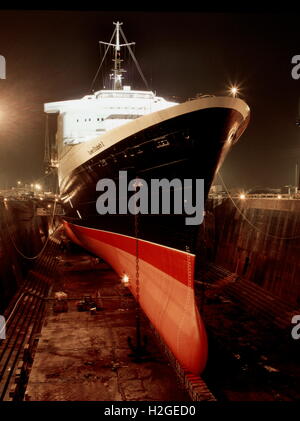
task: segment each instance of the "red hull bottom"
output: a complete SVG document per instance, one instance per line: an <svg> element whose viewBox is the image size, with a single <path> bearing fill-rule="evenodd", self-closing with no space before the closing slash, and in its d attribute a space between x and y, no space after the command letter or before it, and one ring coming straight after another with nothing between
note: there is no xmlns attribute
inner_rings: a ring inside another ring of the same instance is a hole
<svg viewBox="0 0 300 421"><path fill-rule="evenodd" d="M195 374L201 373L205 366L207 358L207 339L204 326L195 303L194 288L194 255L143 240L138 240L139 262L139 302L145 313L180 363L187 370ZM65 230L71 240L107 261L121 278L125 273L129 278L129 288L136 297L136 238L110 232L83 227L65 222Z"/></svg>

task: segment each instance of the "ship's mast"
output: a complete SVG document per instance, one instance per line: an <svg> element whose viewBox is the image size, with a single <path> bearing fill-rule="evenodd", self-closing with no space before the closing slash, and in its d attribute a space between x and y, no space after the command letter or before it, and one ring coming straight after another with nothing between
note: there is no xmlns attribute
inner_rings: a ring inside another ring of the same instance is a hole
<svg viewBox="0 0 300 421"><path fill-rule="evenodd" d="M122 73L126 72L121 67L121 62L123 61L120 57L120 53L121 47L125 46L127 47L132 58L143 81L148 91L150 90L147 82L138 63L130 46L135 44L135 42L128 43L125 35L121 27L122 23L119 22L115 23L114 21L115 28L109 43L101 41L98 41L102 44L107 45L104 55L93 80L91 85L90 90L93 94L93 87L104 61L110 46L114 47L114 60L113 58L114 65L113 72L111 75L111 79L113 79L113 90L118 90L122 89ZM125 42L124 44L120 44L120 40L121 36ZM112 42L115 37L115 43Z"/></svg>
<svg viewBox="0 0 300 421"><path fill-rule="evenodd" d="M125 70L121 68L121 62L123 61L120 57L120 53L121 47L125 46L129 46L135 44L134 42L130 43L120 44L120 26L123 25L119 21L113 24L116 26L114 33L115 35L115 43L108 43L101 41L99 42L101 43L110 46L114 47L114 60L113 58L114 65L112 77L113 81L113 90L118 90L122 89L122 75L125 71Z"/></svg>

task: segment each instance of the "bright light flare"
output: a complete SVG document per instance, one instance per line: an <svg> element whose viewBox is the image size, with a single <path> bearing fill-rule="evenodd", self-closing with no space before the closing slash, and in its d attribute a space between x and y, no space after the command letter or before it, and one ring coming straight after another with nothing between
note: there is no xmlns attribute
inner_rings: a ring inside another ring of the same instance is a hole
<svg viewBox="0 0 300 421"><path fill-rule="evenodd" d="M124 286L128 286L129 282L129 276L126 274L124 274L121 280L121 282L122 282Z"/></svg>
<svg viewBox="0 0 300 421"><path fill-rule="evenodd" d="M236 97L239 93L239 88L236 86L231 86L229 89L230 94L234 97Z"/></svg>
<svg viewBox="0 0 300 421"><path fill-rule="evenodd" d="M246 196L244 193L241 193L239 196L239 197L241 200L245 200Z"/></svg>

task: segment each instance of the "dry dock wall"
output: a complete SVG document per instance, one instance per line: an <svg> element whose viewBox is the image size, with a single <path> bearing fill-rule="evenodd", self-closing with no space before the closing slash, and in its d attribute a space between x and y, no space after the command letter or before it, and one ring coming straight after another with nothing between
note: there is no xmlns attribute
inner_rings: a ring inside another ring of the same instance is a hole
<svg viewBox="0 0 300 421"><path fill-rule="evenodd" d="M206 259L211 261L257 284L295 306L300 306L300 200L288 199L266 198L233 199L235 206L231 199L209 199L207 203L206 214L204 226L205 250Z"/></svg>
<svg viewBox="0 0 300 421"><path fill-rule="evenodd" d="M0 200L0 314L2 314L7 304L19 287L20 287L27 272L31 268L32 261L25 259L17 252L16 247L22 253L27 256L33 256L39 252L43 246L44 242L48 235L49 216L38 216L36 212L37 204L35 200L18 200L10 199L6 201L2 198Z"/></svg>

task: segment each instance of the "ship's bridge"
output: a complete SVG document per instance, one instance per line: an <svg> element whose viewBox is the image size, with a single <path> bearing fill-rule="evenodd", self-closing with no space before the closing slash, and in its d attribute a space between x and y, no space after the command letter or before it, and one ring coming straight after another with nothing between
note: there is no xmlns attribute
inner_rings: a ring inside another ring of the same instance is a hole
<svg viewBox="0 0 300 421"><path fill-rule="evenodd" d="M70 145L85 142L102 135L106 132L112 129L144 115L154 112L176 105L176 103L167 101L163 97L158 97L151 91L143 91L131 90L130 86L124 86L123 89L115 90L101 90L77 100L63 101L45 104L44 109L46 113L59 113L58 122L58 130L57 137L60 142Z"/></svg>

